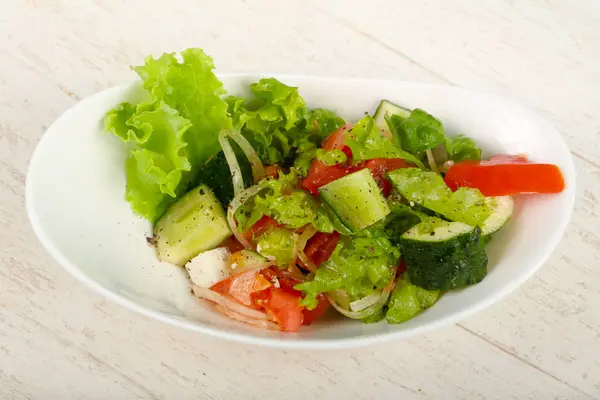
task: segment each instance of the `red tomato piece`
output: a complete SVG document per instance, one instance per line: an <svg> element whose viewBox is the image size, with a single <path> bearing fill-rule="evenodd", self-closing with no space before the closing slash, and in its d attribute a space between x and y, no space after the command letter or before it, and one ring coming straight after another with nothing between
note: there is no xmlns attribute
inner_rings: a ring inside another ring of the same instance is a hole
<svg viewBox="0 0 600 400"><path fill-rule="evenodd" d="M303 310L304 318L303 325L309 325L317 319L324 315L328 308L330 304L325 295L320 293L317 298L318 304L316 308L312 310L309 310L305 308Z"/></svg>
<svg viewBox="0 0 600 400"><path fill-rule="evenodd" d="M253 293L251 296L256 306L264 308L268 315L272 317L275 321L279 321L281 317L270 301L271 296L273 291L277 289L283 291L296 298L296 300L293 305L297 304L303 314L303 320L302 324L307 325L323 315L328 308L329 304L324 294L317 296L318 302L317 308L310 310L303 307L299 303L302 297L302 293L293 287L301 281L291 277L289 273L274 267L261 270L261 274L271 282L273 283L277 280L279 284L279 288L272 287L264 291ZM296 311L292 311L292 315L296 316L289 321L298 321L298 317ZM290 322L287 322L288 326L296 326Z"/></svg>
<svg viewBox="0 0 600 400"><path fill-rule="evenodd" d="M371 159L364 162L364 166L370 169L374 176L383 176L386 172L402 168L410 168L411 166L406 160L398 158L374 158L376 159Z"/></svg>
<svg viewBox="0 0 600 400"><path fill-rule="evenodd" d="M245 248L235 237L236 236L230 236L230 237L221 243L219 247L227 247L232 254L242 250Z"/></svg>
<svg viewBox="0 0 600 400"><path fill-rule="evenodd" d="M303 188L318 196L318 188L332 181L340 178L348 174L346 167L340 164L329 166L322 163L317 159L314 159L309 168L308 175L302 184ZM350 125L344 125L333 132L324 140L321 147L325 150L331 150L338 149L344 151L346 155L352 155L351 150L344 144L346 133L350 128Z"/></svg>
<svg viewBox="0 0 600 400"><path fill-rule="evenodd" d="M246 232L242 235L248 240L252 240L255 237L259 236L267 231L272 228L279 226L279 223L274 219L267 215L263 215L263 217L259 220Z"/></svg>
<svg viewBox="0 0 600 400"><path fill-rule="evenodd" d="M321 147L325 150L331 150L336 149L343 150L346 134L346 132L353 126L349 124L345 124L334 131L323 141Z"/></svg>
<svg viewBox="0 0 600 400"><path fill-rule="evenodd" d="M210 289L222 295L227 296L229 293L229 291L231 283L231 277L225 279L214 284Z"/></svg>
<svg viewBox="0 0 600 400"><path fill-rule="evenodd" d="M210 288L212 290L221 294L226 295L247 306L252 306L253 302L252 293L262 291L272 286L271 282L264 277L258 270L250 270L230 277L217 283Z"/></svg>
<svg viewBox="0 0 600 400"><path fill-rule="evenodd" d="M292 291L296 291L293 287L301 282L301 281L292 277L290 273L282 270L276 267L271 267L262 270L261 273L267 280L274 284L277 280L279 282L279 286L284 289Z"/></svg>
<svg viewBox="0 0 600 400"><path fill-rule="evenodd" d="M330 166L326 166L316 159L312 163L307 177L302 181L302 187L315 195L318 195L318 188L319 188L331 182L349 174L347 167L340 164Z"/></svg>
<svg viewBox="0 0 600 400"><path fill-rule="evenodd" d="M403 274L406 270L406 262L404 258L401 258L401 260L397 271L397 275L399 275Z"/></svg>
<svg viewBox="0 0 600 400"><path fill-rule="evenodd" d="M444 179L447 185L453 190L463 187L477 188L486 196L500 196L533 193L558 193L564 190L565 182L560 170L556 165L531 163L523 156L497 156L488 161L466 161L457 163L451 166Z"/></svg>
<svg viewBox="0 0 600 400"><path fill-rule="evenodd" d="M270 288L270 295L264 306L268 314L273 316L275 320L280 326L282 331L295 332L300 328L304 320L304 316L303 311L304 307L300 305L300 300L301 296L297 293L291 292L281 288Z"/></svg>
<svg viewBox="0 0 600 400"><path fill-rule="evenodd" d="M384 196L387 197L391 193L392 187L390 183L383 177L386 172L402 168L408 168L412 166L403 159L395 158L377 158L365 161L361 163L363 168L365 167L370 169L375 179L378 183Z"/></svg>
<svg viewBox="0 0 600 400"><path fill-rule="evenodd" d="M317 232L308 242L305 251L306 256L317 266L328 260L336 247L341 235L338 232L328 233Z"/></svg>

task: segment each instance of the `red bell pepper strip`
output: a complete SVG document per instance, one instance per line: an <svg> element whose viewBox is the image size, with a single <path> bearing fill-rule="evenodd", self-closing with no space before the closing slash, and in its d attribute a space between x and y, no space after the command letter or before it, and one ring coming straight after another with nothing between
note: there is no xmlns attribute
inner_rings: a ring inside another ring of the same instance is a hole
<svg viewBox="0 0 600 400"><path fill-rule="evenodd" d="M450 167L444 179L447 185L453 190L463 187L477 188L486 196L500 196L533 193L558 193L563 191L565 187L565 182L560 170L556 165L532 163L522 156L513 156L504 155L494 157L488 161L467 161L456 163Z"/></svg>

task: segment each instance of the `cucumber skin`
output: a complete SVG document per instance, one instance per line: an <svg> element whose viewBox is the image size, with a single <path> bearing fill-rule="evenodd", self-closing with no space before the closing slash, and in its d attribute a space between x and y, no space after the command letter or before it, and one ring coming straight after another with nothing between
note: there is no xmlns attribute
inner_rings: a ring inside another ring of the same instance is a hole
<svg viewBox="0 0 600 400"><path fill-rule="evenodd" d="M480 228L476 226L474 230L443 242L424 242L411 239L401 238L401 244L402 252L406 261L407 271L410 282L427 290L449 290L462 288L480 282L487 274L488 259L485 250L485 242L482 237Z"/></svg>

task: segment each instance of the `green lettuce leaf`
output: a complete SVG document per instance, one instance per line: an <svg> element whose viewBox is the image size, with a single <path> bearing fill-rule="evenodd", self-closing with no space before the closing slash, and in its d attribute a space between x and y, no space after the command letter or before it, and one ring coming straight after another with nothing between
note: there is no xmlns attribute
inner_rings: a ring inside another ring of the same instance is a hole
<svg viewBox="0 0 600 400"><path fill-rule="evenodd" d="M404 118L399 115L392 115L389 120L389 125L394 136L394 141L399 147L412 154L418 154L430 149L434 148L445 141L446 137L444 129L440 121L423 110L417 108L413 110L408 118Z"/></svg>
<svg viewBox="0 0 600 400"><path fill-rule="evenodd" d="M440 293L438 290L427 290L414 285L403 279L399 279L390 297L387 308L386 317L386 321L391 324L396 324L404 322L413 318L423 310L433 305L439 297Z"/></svg>
<svg viewBox="0 0 600 400"><path fill-rule="evenodd" d="M104 120L104 128L107 132L111 132L125 142L143 143L147 141L151 132L146 131L142 131L133 126L133 125L129 118L133 117L137 110L137 106L126 102L124 102L115 108L108 111Z"/></svg>
<svg viewBox="0 0 600 400"><path fill-rule="evenodd" d="M317 198L304 190L297 189L297 176L293 170L287 174L280 172L278 179L268 178L258 183L262 189L256 196L241 207L236 212L236 218L243 231L247 231L253 224L266 214L287 228L296 229L309 224L313 224L317 230L325 232L332 232L333 228L326 213L322 209L321 204Z"/></svg>
<svg viewBox="0 0 600 400"><path fill-rule="evenodd" d="M418 166L423 167L422 163L415 155L410 154L393 144L390 140L383 136L381 131L377 127L372 117L367 115L360 120L350 129L345 141L345 144L352 150L353 160L357 161L366 160L374 158L401 158Z"/></svg>
<svg viewBox="0 0 600 400"><path fill-rule="evenodd" d="M284 164L293 165L302 175L306 175L311 161L315 158L317 149L321 141L331 132L344 124L344 120L340 118L332 111L320 108L309 112L304 101L298 92L297 88L286 85L273 78L268 78L252 84L250 88L254 97L248 100L231 96L225 99L228 105L228 111L232 118L234 127L239 128L255 149L265 164Z"/></svg>
<svg viewBox="0 0 600 400"><path fill-rule="evenodd" d="M177 111L162 102L150 104L142 104L135 107L128 105L122 105L109 112L105 120L105 130L112 132L123 140L134 145L126 161L126 175L127 179L126 196L134 211L152 222L157 219L184 189L184 184L189 182L191 166L187 145L184 136L191 127L190 121L180 116Z"/></svg>
<svg viewBox="0 0 600 400"><path fill-rule="evenodd" d="M291 264L294 260L294 252L295 240L293 232L284 228L274 228L259 236L257 240L257 251L262 255L268 258L273 259L278 266L285 266Z"/></svg>
<svg viewBox="0 0 600 400"><path fill-rule="evenodd" d="M291 145L294 150L294 160L293 165L300 175L305 176L308 174L308 170L312 161L317 155L318 148L320 144L329 134L345 124L344 120L338 116L332 111L325 109L319 108L312 111L307 119L305 131L298 131L290 133L291 141Z"/></svg>
<svg viewBox="0 0 600 400"><path fill-rule="evenodd" d="M481 149L478 148L475 142L471 139L462 135L459 135L453 138L447 138L445 142L445 146L448 153L449 159L455 162L458 162L466 160L481 160Z"/></svg>
<svg viewBox="0 0 600 400"><path fill-rule="evenodd" d="M422 221L423 217L420 213L416 212L407 205L400 203L394 202L392 195L388 200L388 204L390 205L391 213L386 217L385 224L385 232L392 243L399 245L401 236L408 230Z"/></svg>
<svg viewBox="0 0 600 400"><path fill-rule="evenodd" d="M338 149L331 150L317 149L316 154L316 158L325 165L329 166L346 162L347 158L346 154L342 151Z"/></svg>
<svg viewBox="0 0 600 400"><path fill-rule="evenodd" d="M189 49L182 52L183 61L179 62L174 54L164 54L158 59L146 58L144 65L134 68L144 82L143 86L151 95L152 101L135 105L125 102L107 113L104 121L105 129L130 144L126 165L127 185L126 197L135 212L152 222L156 221L175 198L187 190L198 170L208 159L219 151L218 134L221 129L231 129L232 123L227 113L227 104L221 99L224 89L212 71L214 67L212 60L199 49Z"/></svg>
<svg viewBox="0 0 600 400"><path fill-rule="evenodd" d="M491 215L491 210L480 190L468 188L461 188L454 192L446 185L443 179L439 174L414 168L405 168L388 172L386 176L396 190L406 199L442 215L452 221L458 221L474 226L480 225Z"/></svg>
<svg viewBox="0 0 600 400"><path fill-rule="evenodd" d="M319 133L322 139L323 139L329 134L345 124L345 121L336 114L333 111L321 108L317 108L311 112L307 120L307 131L315 133Z"/></svg>
<svg viewBox="0 0 600 400"><path fill-rule="evenodd" d="M322 264L316 272L313 280L296 285L295 289L304 291L305 297L302 302L309 310L317 306L317 297L319 293L330 292L337 289L345 290L352 301L362 298L388 285L393 276L393 267L398 264L400 252L387 238L384 233L378 230L371 229L353 237L342 236L329 260Z"/></svg>
<svg viewBox="0 0 600 400"><path fill-rule="evenodd" d="M286 85L273 78L266 78L250 85L254 98L248 101L238 97L229 97L225 100L228 106L228 111L232 118L234 126L238 128L250 142L263 162L267 164L281 163L290 156L292 148L292 141L287 131L297 130L304 127L308 111L305 102L299 94L297 88Z"/></svg>
<svg viewBox="0 0 600 400"><path fill-rule="evenodd" d="M285 130L289 130L306 117L307 110L305 102L298 92L298 88L286 85L273 78L265 78L251 85L251 89L257 98L264 102L258 112L264 120L272 122L279 121L282 116Z"/></svg>
<svg viewBox="0 0 600 400"><path fill-rule="evenodd" d="M218 134L222 129L232 129L232 122L227 113L227 104L221 97L225 92L222 84L213 72L214 66L212 58L208 56L199 48L191 48L181 52L183 62L179 62L174 54L164 54L158 59L147 57L143 66L133 68L144 81L143 87L149 91L155 101L162 101L179 112L181 116L189 120L193 124L186 136L190 161L193 166L199 167L220 150L218 142Z"/></svg>

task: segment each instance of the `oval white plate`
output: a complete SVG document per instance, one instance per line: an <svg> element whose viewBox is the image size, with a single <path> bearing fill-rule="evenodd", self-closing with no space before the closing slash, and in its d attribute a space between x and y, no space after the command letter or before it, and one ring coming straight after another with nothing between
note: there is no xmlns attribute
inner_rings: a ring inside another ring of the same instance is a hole
<svg viewBox="0 0 600 400"><path fill-rule="evenodd" d="M266 332L226 319L192 297L183 270L159 262L145 240L151 231L150 225L132 213L125 199L124 147L120 140L103 131L103 118L106 111L123 101L139 99L141 95L138 83L106 90L84 100L68 111L48 129L38 146L29 166L26 191L27 208L32 225L43 246L62 267L95 290L118 303L158 320L214 336L247 343L290 348L343 348L408 337L457 321L488 306L515 289L536 271L552 253L562 237L574 204L575 174L571 156L559 133L547 122L534 113L507 100L460 88L420 83L273 75L287 84L297 86L310 107L323 107L333 109L350 122L357 120L367 111L373 112L382 97L409 108L423 108L442 120L449 134L463 133L477 141L487 156L499 153L527 153L532 160L556 164L561 168L567 183L566 191L558 195L522 196L517 198L514 217L489 245L489 274L480 284L446 295L432 308L404 324L390 326L384 322L370 325L333 316L293 334ZM221 77L230 94L244 94L248 85L261 77L256 75L227 75Z"/></svg>

